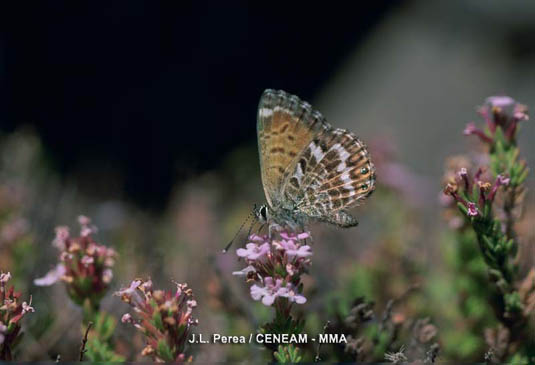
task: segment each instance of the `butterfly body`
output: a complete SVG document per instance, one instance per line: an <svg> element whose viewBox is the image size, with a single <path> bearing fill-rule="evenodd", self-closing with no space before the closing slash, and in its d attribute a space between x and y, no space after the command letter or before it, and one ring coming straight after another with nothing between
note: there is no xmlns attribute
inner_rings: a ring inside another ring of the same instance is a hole
<svg viewBox="0 0 535 365"><path fill-rule="evenodd" d="M343 227L356 226L357 220L344 210L355 205L372 193L375 187L375 170L365 145L353 134L345 130L332 128L321 114L296 96L285 92L267 89L263 94L258 107L257 128L262 181L268 205L259 210L258 216L269 223L271 227L289 227L293 229L302 228L311 220L317 220Z"/></svg>

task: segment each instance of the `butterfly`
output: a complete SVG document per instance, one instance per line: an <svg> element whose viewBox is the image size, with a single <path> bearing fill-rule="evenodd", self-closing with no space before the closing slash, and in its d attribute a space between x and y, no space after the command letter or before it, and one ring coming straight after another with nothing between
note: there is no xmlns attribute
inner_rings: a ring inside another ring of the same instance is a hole
<svg viewBox="0 0 535 365"><path fill-rule="evenodd" d="M303 227L311 220L321 221L341 227L352 227L357 225L358 221L346 211L370 195L375 190L375 169L366 146L357 136L346 130L332 127L319 111L312 109L311 105L284 91L267 89L260 98L257 115L257 133L262 182L267 203L255 211L258 220L276 228L288 227L294 230Z"/></svg>

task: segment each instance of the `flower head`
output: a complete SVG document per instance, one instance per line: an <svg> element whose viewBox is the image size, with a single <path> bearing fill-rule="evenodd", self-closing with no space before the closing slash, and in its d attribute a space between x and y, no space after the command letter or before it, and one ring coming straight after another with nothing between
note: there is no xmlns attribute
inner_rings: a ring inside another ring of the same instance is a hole
<svg viewBox="0 0 535 365"><path fill-rule="evenodd" d="M78 220L81 227L79 237L72 237L68 227L62 226L56 228L56 235L52 243L59 251L59 262L55 268L50 271L43 277L34 280L35 285L42 286L48 286L60 281L65 282L71 299L81 305L87 298L95 306L107 291L113 277L112 267L117 254L114 250L98 243L94 240L93 235L97 230L88 217L80 216Z"/></svg>
<svg viewBox="0 0 535 365"><path fill-rule="evenodd" d="M445 195L450 197L454 202L462 204L466 209L466 213L468 217L474 217L478 216L485 211L486 206L493 203L497 191L500 186L507 186L510 182L510 178L502 175L498 175L493 184L483 179L483 169L479 168L472 178L466 168L461 168L457 173L457 179L446 184L443 191ZM475 192L471 187L480 187ZM461 227L458 222L455 222L455 226Z"/></svg>
<svg viewBox="0 0 535 365"><path fill-rule="evenodd" d="M185 359L184 353L187 340L193 326L197 324L197 320L192 317L193 309L198 305L194 299L192 291L184 284L177 283L176 292L157 290L153 289L152 281L137 279L131 282L129 286L114 293L133 308L136 317L129 313L124 314L121 319L122 323L131 324L143 333L146 339L147 345L142 352L142 356L150 356L155 362L180 361Z"/></svg>
<svg viewBox="0 0 535 365"><path fill-rule="evenodd" d="M479 113L484 119L487 125L488 133L476 128L474 123L469 123L464 130L464 135L469 135L473 134L478 136L483 142L491 144L495 143L496 129L501 128L506 141L511 143L516 135L518 122L528 120L527 108L525 105L518 103L512 98L508 96L492 96L487 98L484 105L479 108Z"/></svg>
<svg viewBox="0 0 535 365"><path fill-rule="evenodd" d="M249 237L250 243L236 251L238 257L245 260L248 266L241 270L233 272L233 275L245 276L249 282L254 282L250 289L251 297L255 300L261 300L264 305L271 306L279 298L284 299L290 303L304 304L307 300L301 293L300 279L303 274L307 272L312 254L311 247L304 242L311 235L307 232L294 233L282 230L272 237L255 235Z"/></svg>
<svg viewBox="0 0 535 365"><path fill-rule="evenodd" d="M2 283L4 284L11 279L11 273L9 272L5 273L0 273L0 283Z"/></svg>
<svg viewBox="0 0 535 365"><path fill-rule="evenodd" d="M26 314L36 312L32 304L32 299L31 295L28 302L24 301L21 302L21 293L16 292L13 286L7 288L6 285L11 278L11 273L4 273L0 271L0 360L11 360L12 348L19 342L21 334L21 320Z"/></svg>

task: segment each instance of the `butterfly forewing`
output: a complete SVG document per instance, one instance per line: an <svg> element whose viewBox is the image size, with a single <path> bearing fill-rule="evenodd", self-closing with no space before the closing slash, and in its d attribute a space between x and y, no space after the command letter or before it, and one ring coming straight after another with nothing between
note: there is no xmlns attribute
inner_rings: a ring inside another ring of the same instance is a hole
<svg viewBox="0 0 535 365"><path fill-rule="evenodd" d="M262 181L267 201L271 207L280 205L283 201L282 189L285 178L294 168L300 154L322 127L322 121L313 118L310 105L299 100L296 96L290 95L282 91L268 90L263 93L259 103L257 121L257 129Z"/></svg>

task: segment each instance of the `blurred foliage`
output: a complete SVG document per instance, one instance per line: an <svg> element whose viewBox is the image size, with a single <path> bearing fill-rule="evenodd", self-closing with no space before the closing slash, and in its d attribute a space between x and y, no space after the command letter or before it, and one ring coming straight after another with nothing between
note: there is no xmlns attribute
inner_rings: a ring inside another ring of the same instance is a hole
<svg viewBox="0 0 535 365"><path fill-rule="evenodd" d="M199 325L195 333L210 334L247 335L275 319L270 309L251 300L247 287L231 276L231 272L240 268L234 255L220 255L221 250L256 203L263 201L255 145L238 147L218 169L177 183L166 210L159 213L142 211L119 196L87 196L79 191L76 180L58 179L35 134L29 130L0 137L0 270L12 272L16 286L26 297L32 293L36 312L30 317L16 357L20 360L55 360L58 353L64 361L78 359L81 340L90 318L94 325L88 335L86 358L95 361L143 360L138 355L146 345L141 334L116 320L124 313L124 306L110 295L133 277L144 277L173 286L172 280L187 282L197 295ZM451 229L439 219L440 211L435 196L424 195L424 191L439 191L441 182L416 179L414 173L397 161L395 153L381 155L382 143L373 152L377 166L394 166L405 169L404 179L387 179L387 172L378 171L378 189L358 212L361 223L355 230L339 231L321 225L313 226L313 264L303 282L307 303L296 311L295 318L303 319L301 331L312 337L324 332L323 327L329 322L325 333L346 334L349 343L317 345L313 343L274 349L276 361L313 361L317 354L324 361L353 361L358 357L364 361L385 362L385 354L401 353L410 360L482 362L489 351L489 340L499 340L498 322L491 304L498 293L488 277L486 264L475 241L477 237L469 227ZM84 315L83 309L72 303L62 287L36 288L31 282L55 265L57 254L51 243L55 226L73 221L80 214L91 216L99 228L98 241L115 248L118 254L110 289L100 302L99 311L91 316ZM271 361L273 354L260 346L193 344L186 349L196 361ZM528 258L533 242L529 220L533 211L533 201L527 201L526 217L516 231L522 261L517 273L523 277L534 265ZM523 289L515 282L519 295L508 297L509 305L526 302L533 291L527 280ZM532 361L533 353L509 356L509 361ZM449 224L455 217L451 211L445 221ZM419 200L414 198L415 191L422 194ZM242 236L236 242L237 247L243 244ZM416 187L408 193L406 186Z"/></svg>
<svg viewBox="0 0 535 365"><path fill-rule="evenodd" d="M92 317L90 322L92 326L88 334L88 340L86 346L85 358L90 361L99 362L103 361L116 362L121 362L125 360L125 358L115 353L112 337L117 325L117 320L112 316L103 312L97 312Z"/></svg>

